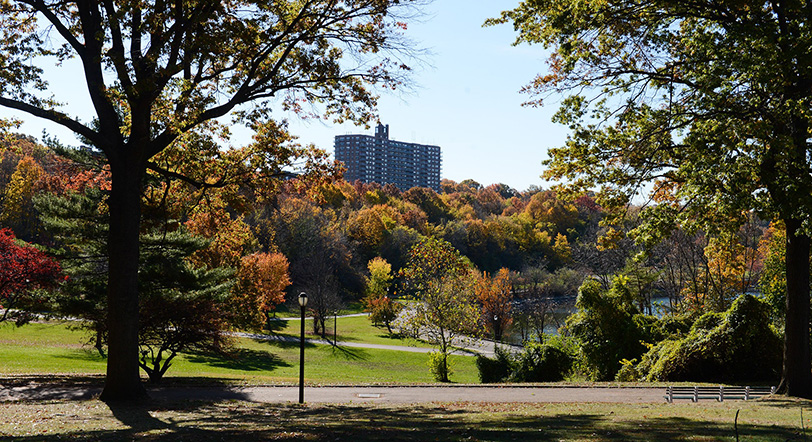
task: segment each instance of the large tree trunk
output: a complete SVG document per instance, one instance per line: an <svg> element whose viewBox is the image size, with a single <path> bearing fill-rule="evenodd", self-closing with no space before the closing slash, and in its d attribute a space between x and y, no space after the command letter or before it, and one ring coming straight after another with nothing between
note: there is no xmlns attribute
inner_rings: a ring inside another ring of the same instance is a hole
<svg viewBox="0 0 812 442"><path fill-rule="evenodd" d="M111 159L112 190L109 200L109 210L110 214L108 251L109 255L108 292L108 354L106 383L100 399L104 401L130 401L146 398L147 394L139 376L138 345L138 316L139 306L138 283L139 241L142 178L145 170L138 162L123 160L116 161Z"/></svg>
<svg viewBox="0 0 812 442"><path fill-rule="evenodd" d="M787 284L785 336L783 369L781 385L781 390L791 396L807 398L812 398L812 358L810 354L810 237L800 231L802 220L785 220L786 228L786 280Z"/></svg>

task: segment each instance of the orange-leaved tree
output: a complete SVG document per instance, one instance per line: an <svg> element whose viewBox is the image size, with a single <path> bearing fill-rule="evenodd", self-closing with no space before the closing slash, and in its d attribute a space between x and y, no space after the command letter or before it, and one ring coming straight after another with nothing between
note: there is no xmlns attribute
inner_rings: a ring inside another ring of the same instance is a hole
<svg viewBox="0 0 812 442"><path fill-rule="evenodd" d="M45 174L43 169L31 156L24 156L18 163L12 176L2 195L0 215L0 223L6 226L12 227L18 236L30 241L35 233L35 227L37 223L37 217L33 206L32 199L40 182Z"/></svg>
<svg viewBox="0 0 812 442"><path fill-rule="evenodd" d="M255 253L242 258L237 274L237 281L227 302L227 307L232 317L232 324L253 329L261 329L267 321L267 314L284 301L285 290L290 284L288 273L288 260L282 253Z"/></svg>
<svg viewBox="0 0 812 442"><path fill-rule="evenodd" d="M512 321L511 307L512 295L512 286L509 269L503 268L491 277L486 272L479 278L475 287L477 298L481 306L481 311L482 321L490 331L494 340L499 341L503 338L504 333L510 325Z"/></svg>

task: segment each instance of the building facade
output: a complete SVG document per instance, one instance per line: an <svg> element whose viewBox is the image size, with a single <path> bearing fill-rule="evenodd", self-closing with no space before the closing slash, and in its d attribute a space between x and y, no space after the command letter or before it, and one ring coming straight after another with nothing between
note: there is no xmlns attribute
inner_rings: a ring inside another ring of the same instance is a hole
<svg viewBox="0 0 812 442"><path fill-rule="evenodd" d="M358 180L367 183L392 184L405 191L413 187L428 187L440 192L441 151L439 146L407 143L389 139L389 125L379 125L375 128L375 136L363 135L340 135L335 137L334 147L336 160L343 162L347 168L345 179L350 182Z"/></svg>

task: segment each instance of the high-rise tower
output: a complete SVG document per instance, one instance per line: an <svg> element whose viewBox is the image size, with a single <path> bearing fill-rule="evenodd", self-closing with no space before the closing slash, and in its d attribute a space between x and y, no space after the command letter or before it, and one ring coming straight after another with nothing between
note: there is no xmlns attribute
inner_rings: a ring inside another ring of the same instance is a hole
<svg viewBox="0 0 812 442"><path fill-rule="evenodd" d="M358 180L368 183L393 184L403 191L415 187L427 187L440 191L441 150L439 146L407 143L389 139L389 125L379 124L375 129L375 135L336 135L334 146L336 160L343 162L347 168L345 179L350 182Z"/></svg>

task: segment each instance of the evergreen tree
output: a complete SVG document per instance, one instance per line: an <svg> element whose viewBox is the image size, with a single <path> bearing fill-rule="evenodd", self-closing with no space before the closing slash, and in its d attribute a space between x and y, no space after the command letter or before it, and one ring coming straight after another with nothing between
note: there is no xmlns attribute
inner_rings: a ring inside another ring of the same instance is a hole
<svg viewBox="0 0 812 442"><path fill-rule="evenodd" d="M140 367L145 370L153 382L158 382L170 367L172 361L180 352L190 350L225 351L231 342L225 334L228 327L228 316L225 309L231 286L227 279L234 273L230 268L217 268L195 267L189 258L196 252L206 247L208 241L185 232L183 228L170 231L158 228L160 224L144 222L145 226L153 226L150 231L142 234L139 266L141 301L139 305L141 324L139 331ZM54 298L54 308L59 314L82 319L77 327L88 329L91 333L94 346L103 356L107 338L107 235L106 192L88 187L83 193L70 192L62 196L44 194L34 199L37 210L41 213L44 226L53 236L56 243L55 251L65 264L63 269L69 276L61 291Z"/></svg>

